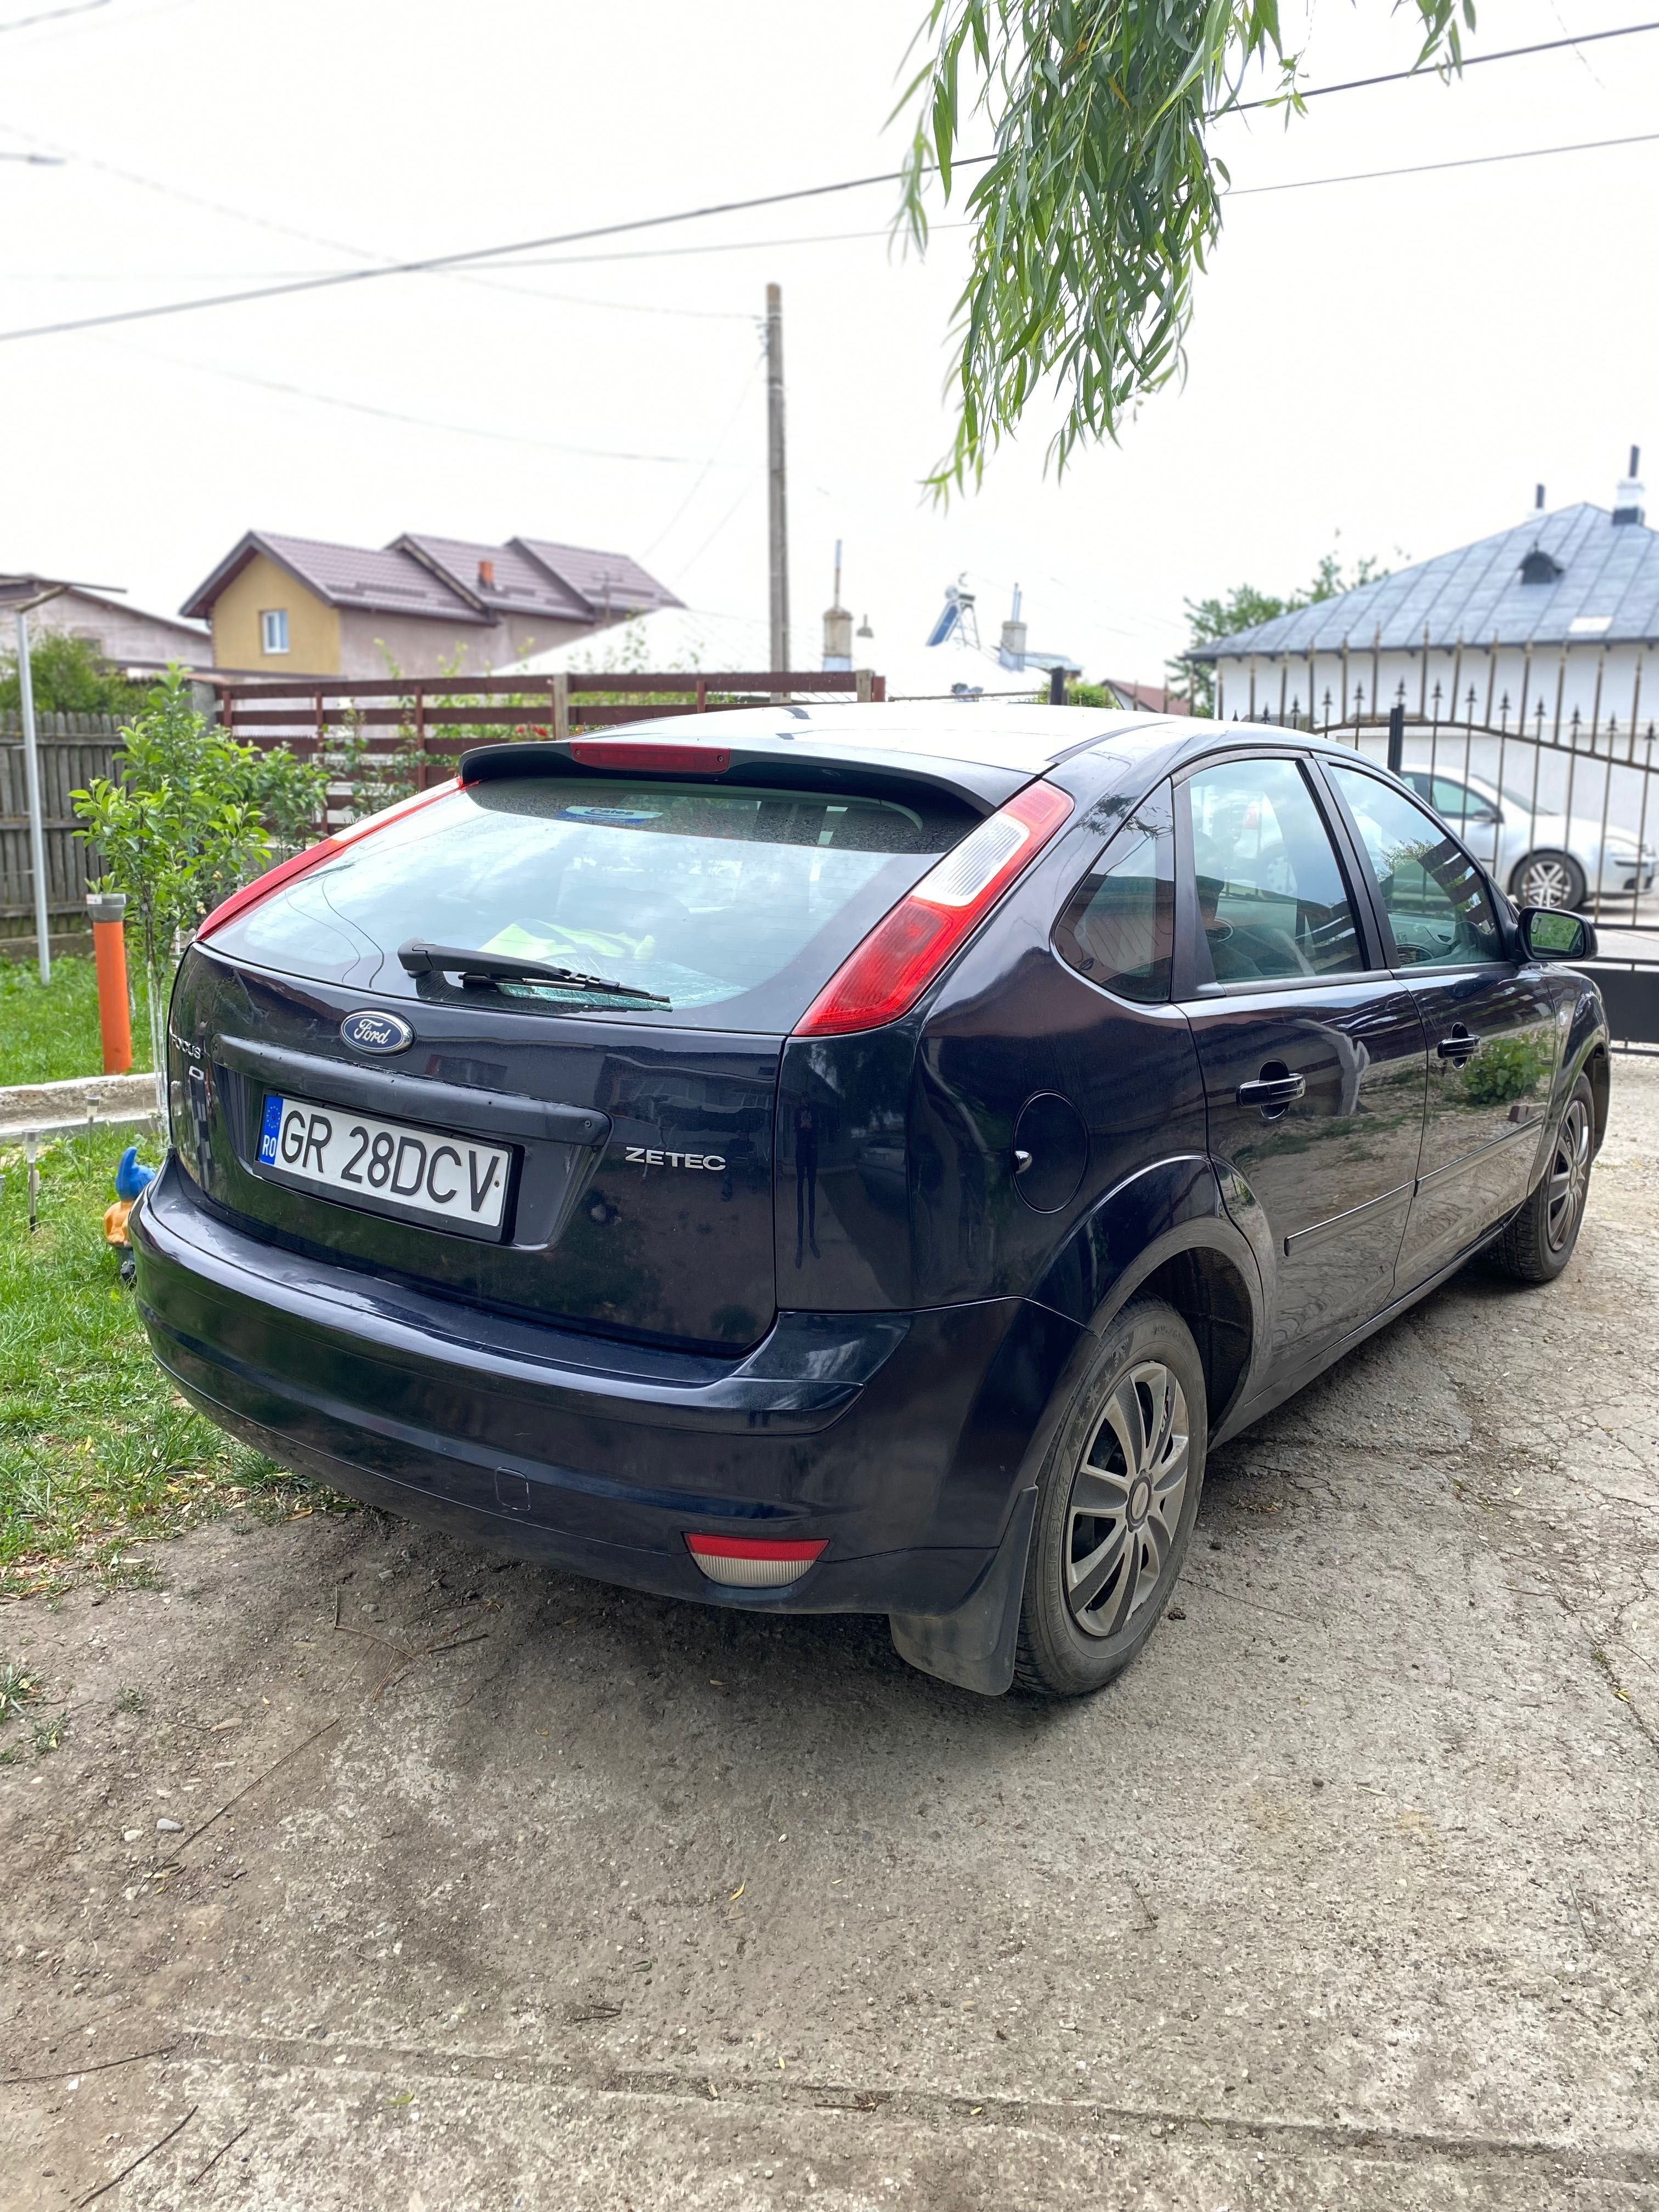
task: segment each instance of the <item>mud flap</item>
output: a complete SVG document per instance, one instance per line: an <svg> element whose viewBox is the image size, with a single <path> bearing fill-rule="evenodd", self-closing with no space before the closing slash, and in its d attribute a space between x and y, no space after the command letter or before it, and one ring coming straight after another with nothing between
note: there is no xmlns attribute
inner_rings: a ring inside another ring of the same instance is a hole
<svg viewBox="0 0 1659 2212"><path fill-rule="evenodd" d="M1024 1577L1038 1496L1035 1485L1018 1495L998 1550L969 1597L952 1613L939 1615L891 1614L889 1622L894 1647L906 1662L921 1671L988 1697L1005 1695L1012 1683Z"/></svg>

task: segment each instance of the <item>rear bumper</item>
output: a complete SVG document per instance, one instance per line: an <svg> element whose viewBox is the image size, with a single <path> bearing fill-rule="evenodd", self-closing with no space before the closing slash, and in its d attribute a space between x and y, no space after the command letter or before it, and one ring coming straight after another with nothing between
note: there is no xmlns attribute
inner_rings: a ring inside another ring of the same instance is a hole
<svg viewBox="0 0 1659 2212"><path fill-rule="evenodd" d="M156 1356L190 1399L274 1459L368 1502L583 1574L684 1599L776 1611L945 1613L964 1601L995 1555L1052 1390L1082 1332L1049 1310L1013 1297L905 1314L781 1315L763 1343L740 1362L649 1351L483 1312L270 1244L208 1212L173 1159L131 1218L140 1308ZM693 1563L684 1540L690 1533L826 1540L824 1554L800 1581L781 1590L713 1585Z"/></svg>

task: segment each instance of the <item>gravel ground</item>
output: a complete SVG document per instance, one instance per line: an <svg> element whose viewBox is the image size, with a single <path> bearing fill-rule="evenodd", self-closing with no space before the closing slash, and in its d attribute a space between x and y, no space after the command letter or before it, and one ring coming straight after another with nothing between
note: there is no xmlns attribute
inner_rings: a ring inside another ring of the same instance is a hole
<svg viewBox="0 0 1659 2212"><path fill-rule="evenodd" d="M1659 1063L1623 1063L1579 1255L1558 1287L1527 1293L1477 1270L1443 1291L1218 1457L1177 1610L1116 1689L1076 1707L984 1702L908 1672L874 1620L767 1622L606 1590L371 1519L217 1525L153 1553L164 1586L0 1611L0 1643L69 1704L61 1748L0 1770L5 1971L0 1978L0 2203L33 2209L77 2203L148 2151L111 2206L506 2212L515 2207L1336 2208L1659 2207L1659 2017L1654 1976L1659 1845Z"/></svg>

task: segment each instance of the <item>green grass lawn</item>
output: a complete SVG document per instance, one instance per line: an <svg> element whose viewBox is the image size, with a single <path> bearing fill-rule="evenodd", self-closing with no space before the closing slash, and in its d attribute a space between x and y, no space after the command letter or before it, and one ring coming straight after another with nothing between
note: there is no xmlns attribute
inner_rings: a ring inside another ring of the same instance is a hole
<svg viewBox="0 0 1659 2212"><path fill-rule="evenodd" d="M20 1152L0 1152L0 1598L50 1591L82 1582L153 1581L155 1565L134 1544L173 1535L234 1507L250 1507L266 1518L343 1507L346 1502L304 1485L228 1437L177 1395L150 1356L131 1292L118 1283L118 1255L103 1243L102 1212L112 1197L113 1169L130 1133L103 1130L50 1147L40 1158L38 1230L27 1232L27 1170Z"/></svg>
<svg viewBox="0 0 1659 2212"><path fill-rule="evenodd" d="M91 957L64 957L52 961L51 984L42 988L34 963L0 959L0 1085L99 1075L102 1066L94 965ZM142 978L130 968L134 1001L131 1019L134 1071L147 1070L150 1065L146 1000Z"/></svg>

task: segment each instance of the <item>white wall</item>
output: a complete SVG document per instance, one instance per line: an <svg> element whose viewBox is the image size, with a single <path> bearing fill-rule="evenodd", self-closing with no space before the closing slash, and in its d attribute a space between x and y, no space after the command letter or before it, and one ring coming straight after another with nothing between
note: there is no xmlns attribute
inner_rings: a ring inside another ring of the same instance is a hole
<svg viewBox="0 0 1659 2212"><path fill-rule="evenodd" d="M1435 688L1440 686L1439 719L1468 720L1472 688L1474 722L1502 725L1507 700L1507 727L1515 732L1524 712L1528 734L1539 733L1538 705L1543 703L1542 736L1559 736L1568 743L1575 708L1581 717L1580 737L1587 737L1594 722L1603 736L1615 721L1618 733L1628 736L1634 707L1642 734L1659 718L1659 650L1623 644L1604 648L1591 641L1537 648L1529 655L1517 648L1431 648L1429 652L1372 651L1351 641L1345 673L1341 653L1321 652L1312 660L1312 696L1316 720L1324 720L1327 692L1334 720L1387 711L1398 701L1402 683L1407 715L1436 714ZM1216 663L1220 718L1272 717L1297 707L1305 715L1310 697L1308 655L1229 657Z"/></svg>
<svg viewBox="0 0 1659 2212"><path fill-rule="evenodd" d="M163 664L173 659L197 667L212 665L211 641L207 633L132 609L107 605L69 592L31 611L29 620L33 636L51 631L83 636L94 642L100 653L111 661ZM15 641L9 635L3 640L8 647Z"/></svg>

